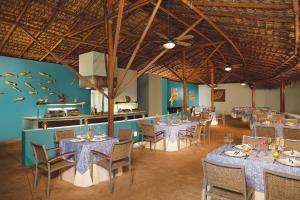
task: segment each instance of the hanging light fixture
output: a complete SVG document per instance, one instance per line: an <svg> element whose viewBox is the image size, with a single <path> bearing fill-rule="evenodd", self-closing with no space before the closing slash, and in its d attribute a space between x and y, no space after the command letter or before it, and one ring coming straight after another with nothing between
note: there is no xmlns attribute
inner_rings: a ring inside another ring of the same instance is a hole
<svg viewBox="0 0 300 200"><path fill-rule="evenodd" d="M167 43L163 44L163 47L167 49L173 49L175 47L175 43L174 42L170 40L171 41L167 41Z"/></svg>
<svg viewBox="0 0 300 200"><path fill-rule="evenodd" d="M240 83L241 86L245 86L246 84L246 83L243 79Z"/></svg>
<svg viewBox="0 0 300 200"><path fill-rule="evenodd" d="M230 65L226 65L225 67L225 71L229 72L230 70L231 72L232 68Z"/></svg>

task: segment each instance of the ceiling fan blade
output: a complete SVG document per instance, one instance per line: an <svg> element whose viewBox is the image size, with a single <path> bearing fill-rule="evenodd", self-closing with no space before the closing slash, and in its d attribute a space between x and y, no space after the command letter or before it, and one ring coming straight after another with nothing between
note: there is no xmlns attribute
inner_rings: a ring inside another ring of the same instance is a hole
<svg viewBox="0 0 300 200"><path fill-rule="evenodd" d="M169 39L166 35L156 32L156 35L165 40L169 40Z"/></svg>
<svg viewBox="0 0 300 200"><path fill-rule="evenodd" d="M178 40L185 40L192 39L195 37L192 35L186 35L182 37L176 37L173 39Z"/></svg>
<svg viewBox="0 0 300 200"><path fill-rule="evenodd" d="M236 64L232 65L232 68L240 68L244 65L242 64Z"/></svg>
<svg viewBox="0 0 300 200"><path fill-rule="evenodd" d="M176 44L187 47L192 45L193 44L185 42L179 41L175 41L175 45Z"/></svg>

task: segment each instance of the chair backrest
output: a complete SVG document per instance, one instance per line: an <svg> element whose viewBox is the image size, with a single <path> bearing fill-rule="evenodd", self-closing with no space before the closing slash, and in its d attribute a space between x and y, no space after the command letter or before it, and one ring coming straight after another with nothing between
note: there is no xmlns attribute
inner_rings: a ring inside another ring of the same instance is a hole
<svg viewBox="0 0 300 200"><path fill-rule="evenodd" d="M201 118L201 120L206 120L210 119L210 113L208 112L201 112L201 116L200 114Z"/></svg>
<svg viewBox="0 0 300 200"><path fill-rule="evenodd" d="M264 137L275 138L275 127L271 126L269 127L259 126L254 127L256 128L256 137Z"/></svg>
<svg viewBox="0 0 300 200"><path fill-rule="evenodd" d="M58 142L62 139L69 138L74 138L75 136L74 130L63 130L61 131L57 131L55 132L55 136L56 142Z"/></svg>
<svg viewBox="0 0 300 200"><path fill-rule="evenodd" d="M117 142L119 143L114 143L112 149L111 160L112 162L128 158L131 159L132 145L132 140L125 140L127 141Z"/></svg>
<svg viewBox="0 0 300 200"><path fill-rule="evenodd" d="M203 162L204 177L207 184L211 187L217 187L235 192L243 194L246 196L246 185L245 174L245 170L243 166L224 164L211 161L204 159Z"/></svg>
<svg viewBox="0 0 300 200"><path fill-rule="evenodd" d="M294 200L299 199L300 195L300 176L297 176L289 174L281 173L265 169L264 172L265 200L289 200L287 199Z"/></svg>
<svg viewBox="0 0 300 200"><path fill-rule="evenodd" d="M296 125L298 123L298 119L284 119L284 124L289 124Z"/></svg>
<svg viewBox="0 0 300 200"><path fill-rule="evenodd" d="M201 133L203 126L204 125L197 125L195 128L195 129L192 134L194 138L200 137L199 136Z"/></svg>
<svg viewBox="0 0 300 200"><path fill-rule="evenodd" d="M132 140L133 134L133 133L132 129L123 128L119 128L118 133L118 140L121 141L128 140Z"/></svg>
<svg viewBox="0 0 300 200"><path fill-rule="evenodd" d="M253 146L261 144L261 142L266 141L267 143L268 139L267 137L254 137L243 135L242 143L245 144L251 144L249 145Z"/></svg>
<svg viewBox="0 0 300 200"><path fill-rule="evenodd" d="M288 128L284 127L283 130L283 138L286 139L296 140L300 140L300 129L296 128Z"/></svg>
<svg viewBox="0 0 300 200"><path fill-rule="evenodd" d="M263 113L257 113L256 116L256 121L261 121L263 119L267 119L268 117L268 115Z"/></svg>
<svg viewBox="0 0 300 200"><path fill-rule="evenodd" d="M158 117L154 118L153 119L153 123L155 124L159 124L160 120L160 118Z"/></svg>
<svg viewBox="0 0 300 200"><path fill-rule="evenodd" d="M141 131L143 135L150 136L155 136L154 126L150 124L141 124Z"/></svg>
<svg viewBox="0 0 300 200"><path fill-rule="evenodd" d="M287 150L294 150L300 152L300 140L295 140L285 139L284 142L284 146L286 149Z"/></svg>
<svg viewBox="0 0 300 200"><path fill-rule="evenodd" d="M36 162L41 163L39 162L43 163L47 163L48 161L48 156L44 145L42 145L34 143L31 142L31 144L33 148L34 155Z"/></svg>
<svg viewBox="0 0 300 200"><path fill-rule="evenodd" d="M190 119L188 120L192 121L196 121L196 122L200 121L200 116L190 116Z"/></svg>

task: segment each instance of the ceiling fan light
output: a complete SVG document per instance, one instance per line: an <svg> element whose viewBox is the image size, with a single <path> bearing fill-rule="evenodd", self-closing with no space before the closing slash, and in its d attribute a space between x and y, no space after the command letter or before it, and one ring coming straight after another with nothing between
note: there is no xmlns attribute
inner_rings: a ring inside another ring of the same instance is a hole
<svg viewBox="0 0 300 200"><path fill-rule="evenodd" d="M240 83L241 86L245 86L246 84L246 83L243 79Z"/></svg>
<svg viewBox="0 0 300 200"><path fill-rule="evenodd" d="M229 66L226 66L225 69L225 71L229 72L230 71L233 69Z"/></svg>
<svg viewBox="0 0 300 200"><path fill-rule="evenodd" d="M175 43L172 41L168 41L167 43L163 44L163 47L167 49L173 49L175 47Z"/></svg>

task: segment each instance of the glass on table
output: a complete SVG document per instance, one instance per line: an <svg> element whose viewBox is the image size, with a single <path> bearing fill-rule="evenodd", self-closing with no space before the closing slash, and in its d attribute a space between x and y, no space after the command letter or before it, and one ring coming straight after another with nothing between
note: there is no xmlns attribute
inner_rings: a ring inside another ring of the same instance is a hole
<svg viewBox="0 0 300 200"><path fill-rule="evenodd" d="M224 142L228 148L228 146L231 147L232 146L232 142L234 141L231 133L225 133L224 140Z"/></svg>

